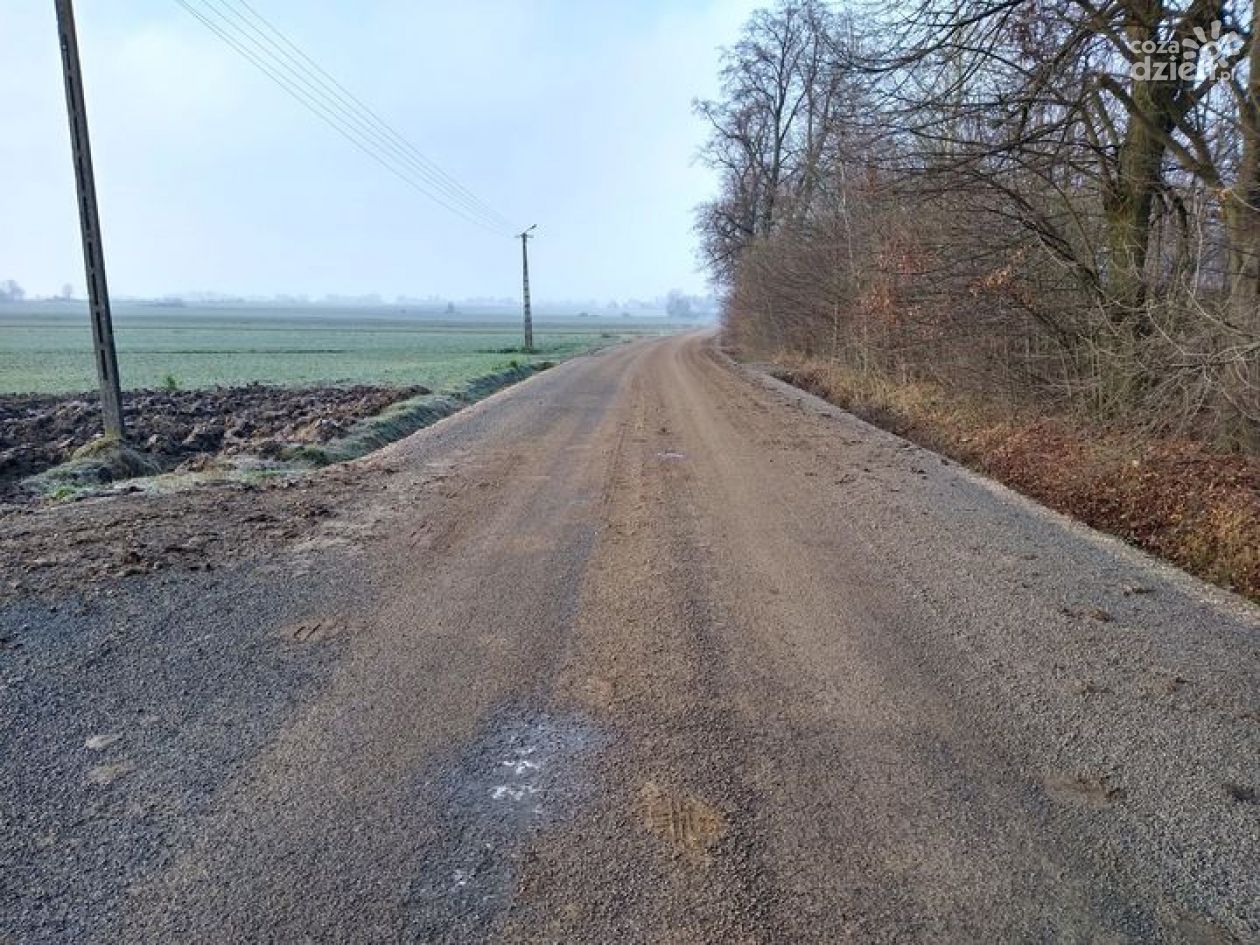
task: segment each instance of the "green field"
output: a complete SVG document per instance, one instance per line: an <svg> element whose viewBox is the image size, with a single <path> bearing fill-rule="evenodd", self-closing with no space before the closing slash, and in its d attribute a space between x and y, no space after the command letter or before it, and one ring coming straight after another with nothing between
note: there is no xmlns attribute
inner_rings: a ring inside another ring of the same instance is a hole
<svg viewBox="0 0 1260 945"><path fill-rule="evenodd" d="M358 383L421 384L438 391L530 358L517 351L521 343L519 318L503 311L448 315L398 308L275 308L232 306L164 306L132 303L115 305L114 318L122 383L126 389L161 387L170 377L181 388L261 382L286 385ZM82 303L30 303L0 306L0 393L58 393L91 390L96 384L87 311ZM558 360L628 338L677 330L663 318L542 317L535 320L535 360Z"/></svg>

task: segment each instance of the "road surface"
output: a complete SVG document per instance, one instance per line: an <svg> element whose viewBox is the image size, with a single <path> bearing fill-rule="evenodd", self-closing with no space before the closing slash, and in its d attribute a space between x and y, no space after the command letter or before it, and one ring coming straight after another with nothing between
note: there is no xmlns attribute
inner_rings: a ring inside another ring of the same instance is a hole
<svg viewBox="0 0 1260 945"><path fill-rule="evenodd" d="M0 608L0 828L0 942L1252 942L1260 940L1260 631L1257 610L723 357L709 335L698 333L632 344L564 364L356 464L316 477L332 508L326 529L250 555L250 539L199 506L200 523L241 554L222 568L114 578L103 591L22 595ZM150 501L154 521L189 514L179 496Z"/></svg>

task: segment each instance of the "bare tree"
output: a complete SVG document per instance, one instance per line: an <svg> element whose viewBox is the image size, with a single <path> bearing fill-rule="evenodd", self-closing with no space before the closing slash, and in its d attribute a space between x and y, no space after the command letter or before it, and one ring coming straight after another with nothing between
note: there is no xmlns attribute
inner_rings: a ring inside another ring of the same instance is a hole
<svg viewBox="0 0 1260 945"><path fill-rule="evenodd" d="M768 235L783 221L805 212L821 180L823 163L843 125L836 118L844 93L837 43L843 20L818 0L786 0L774 8L756 12L745 27L739 41L724 53L721 99L696 102L695 109L713 128L703 154L705 161L722 172L722 192L699 210L706 258L715 271L730 276L742 250L758 237Z"/></svg>
<svg viewBox="0 0 1260 945"><path fill-rule="evenodd" d="M1099 411L1175 411L1178 423L1204 412L1246 418L1257 410L1260 303L1260 132L1253 6L1215 0L920 0L892 28L881 18L879 42L863 41L861 24L819 5L785 0L751 18L741 41L725 53L722 96L698 106L714 129L705 157L721 173L721 192L699 212L698 223L715 280L727 290L727 330L757 347L808 352L898 376L916 371L983 388L1000 382L1008 396L1063 397Z"/></svg>

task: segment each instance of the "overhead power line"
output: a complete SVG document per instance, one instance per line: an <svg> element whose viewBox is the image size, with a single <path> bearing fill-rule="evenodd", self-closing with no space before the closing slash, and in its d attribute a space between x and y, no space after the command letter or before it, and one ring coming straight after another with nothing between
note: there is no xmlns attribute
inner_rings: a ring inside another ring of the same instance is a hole
<svg viewBox="0 0 1260 945"><path fill-rule="evenodd" d="M488 230L506 235L513 233L507 219L449 175L335 79L244 0L175 0L180 6L286 92L368 156L435 203L468 222Z"/></svg>
<svg viewBox="0 0 1260 945"><path fill-rule="evenodd" d="M411 186L452 213L486 229L503 232L505 223L492 210L474 205L470 198L462 195L432 170L419 162L417 158L389 140L362 115L360 110L334 98L309 78L309 70L300 70L276 55L274 51L227 18L221 11L195 6L187 0L175 0L227 44L359 149Z"/></svg>
<svg viewBox="0 0 1260 945"><path fill-rule="evenodd" d="M280 56L294 74L307 81L307 88L319 92L360 130L386 149L409 164L450 199L476 214L504 226L512 225L496 211L435 164L325 70L245 0L203 0L206 4L215 7L220 16L230 16L240 32L248 31L248 36L262 52Z"/></svg>
<svg viewBox="0 0 1260 945"><path fill-rule="evenodd" d="M316 79L344 102L357 107L388 140L405 151L443 184L446 189L458 195L461 201L488 214L505 226L511 227L512 223L483 201L434 163L360 99L355 96L245 0L226 0L231 4L248 12L251 17L273 35L289 50L314 71Z"/></svg>

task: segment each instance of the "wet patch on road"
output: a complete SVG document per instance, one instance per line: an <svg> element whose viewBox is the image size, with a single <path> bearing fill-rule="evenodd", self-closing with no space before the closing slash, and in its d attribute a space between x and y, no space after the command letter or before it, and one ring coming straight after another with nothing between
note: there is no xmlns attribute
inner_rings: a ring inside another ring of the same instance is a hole
<svg viewBox="0 0 1260 945"><path fill-rule="evenodd" d="M562 716L512 709L494 713L479 735L421 793L436 798L436 821L442 825L442 840L427 852L412 890L410 938L428 942L460 942L483 939L503 917L519 884L522 861L532 834L571 818L589 798L592 786L588 765L608 738L589 721L577 716Z"/></svg>

